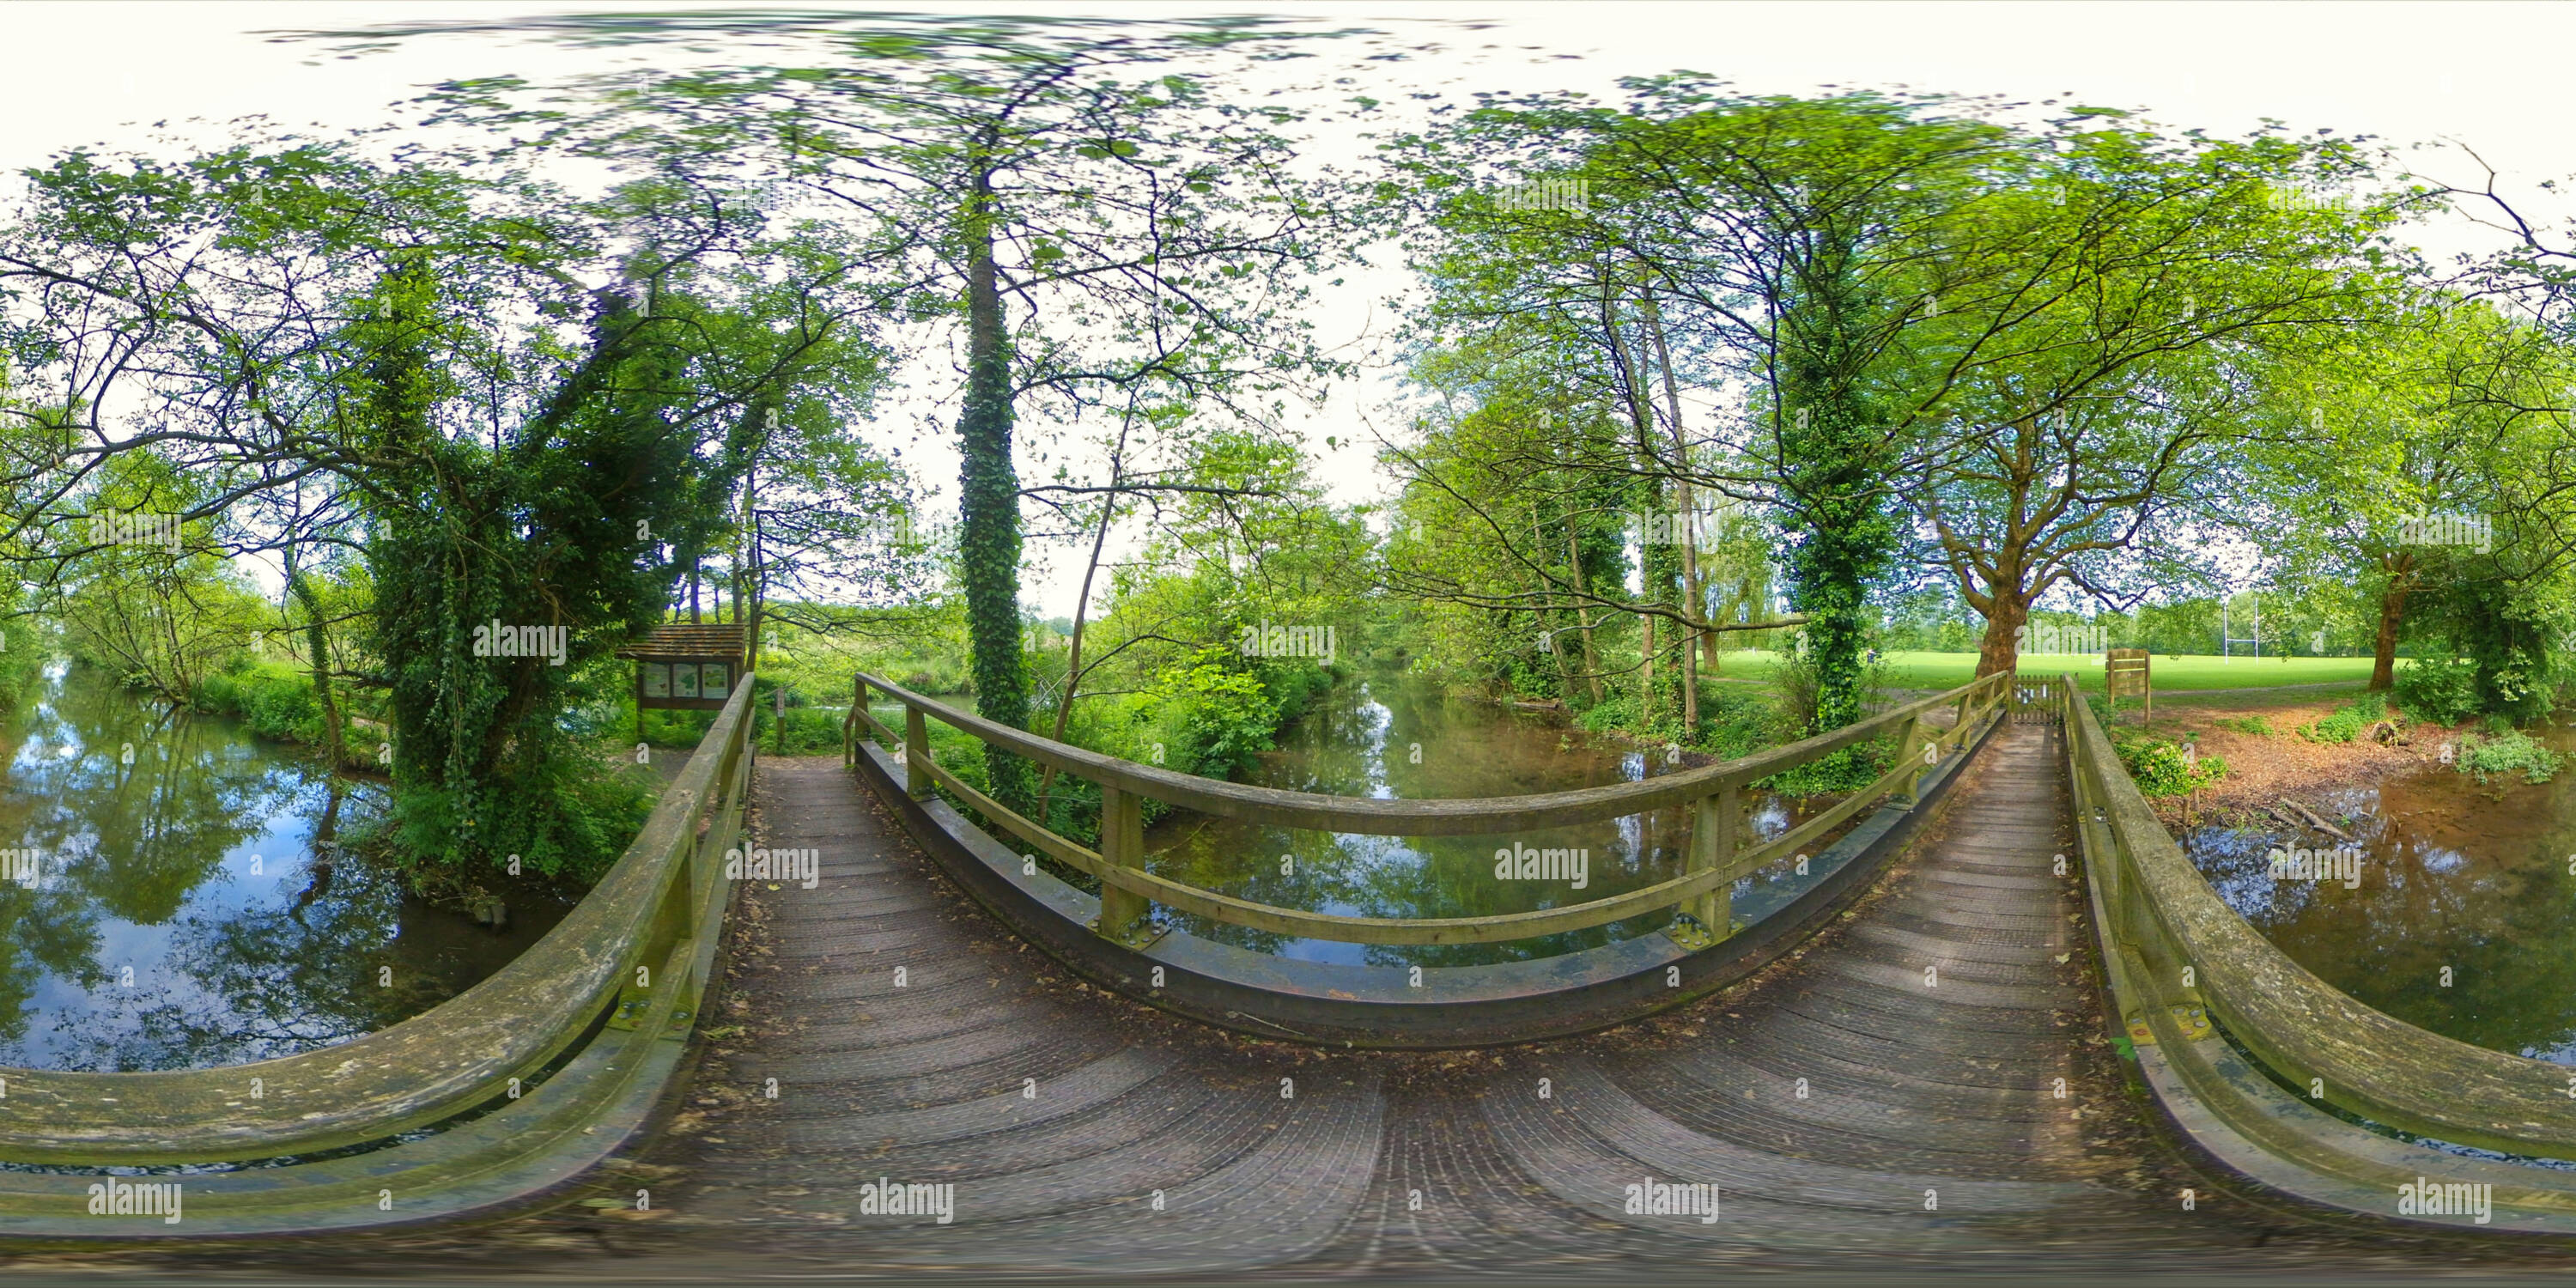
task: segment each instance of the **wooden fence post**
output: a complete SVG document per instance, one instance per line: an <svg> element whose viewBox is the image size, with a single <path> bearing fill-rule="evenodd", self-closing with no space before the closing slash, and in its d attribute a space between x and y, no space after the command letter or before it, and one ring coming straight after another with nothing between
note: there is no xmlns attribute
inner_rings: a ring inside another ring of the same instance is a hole
<svg viewBox="0 0 2576 1288"><path fill-rule="evenodd" d="M1913 771L1906 777L1903 794L1895 801L1910 808L1919 801L1921 781L1926 767L1922 762L1923 753L1938 745L1939 737L1936 731L1927 738L1924 723L1919 715L1907 717L1900 741L1900 758L1898 763L1911 766Z"/></svg>
<svg viewBox="0 0 2576 1288"><path fill-rule="evenodd" d="M1142 835L1141 797L1103 782L1100 824L1100 853L1108 865L1141 870L1144 866L1144 847ZM1100 916L1093 929L1105 937L1132 945L1149 927L1150 899L1103 879L1100 900Z"/></svg>
<svg viewBox="0 0 2576 1288"><path fill-rule="evenodd" d="M907 792L915 800L928 800L934 795L934 780L930 772L931 755L924 712L908 704L906 708L906 738Z"/></svg>
<svg viewBox="0 0 2576 1288"><path fill-rule="evenodd" d="M867 713L867 686L864 678L854 674L851 713L844 723L845 743L845 767L855 767L859 753L856 747L866 728L864 721Z"/></svg>
<svg viewBox="0 0 2576 1288"><path fill-rule="evenodd" d="M1741 812L1739 789L1731 783L1712 795L1695 801L1688 870L1694 872L1716 870L1732 862ZM1721 885L1694 898L1682 909L1705 929L1711 943L1726 939L1732 932L1731 885Z"/></svg>

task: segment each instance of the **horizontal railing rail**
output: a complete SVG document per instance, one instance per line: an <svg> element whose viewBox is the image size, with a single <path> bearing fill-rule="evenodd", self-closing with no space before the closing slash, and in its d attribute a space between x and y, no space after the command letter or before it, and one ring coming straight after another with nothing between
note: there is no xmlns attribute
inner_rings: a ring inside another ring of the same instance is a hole
<svg viewBox="0 0 2576 1288"><path fill-rule="evenodd" d="M1891 797L1913 801L1923 774L1971 744L1973 733L2005 703L2011 676L1999 673L1800 742L1725 762L1638 781L1561 792L1498 798L1407 800L1340 797L1242 785L1183 774L1078 748L960 711L864 672L854 678L852 711L845 721L845 753L854 764L862 735L885 739L899 755L907 792L920 800L943 788L1040 852L1103 882L1101 933L1128 943L1150 935L1151 904L1225 923L1305 938L1388 945L1495 943L1590 928L1669 908L1679 909L1675 938L1711 942L1732 932L1729 889L1736 880L1794 855L1871 806ZM1405 919L1344 916L1258 903L1180 883L1145 870L1140 805L1146 799L1229 819L1345 834L1413 836L1496 834L1552 828L1689 805L1694 810L1691 847L1683 874L1637 890L1559 908L1475 917ZM1101 849L1083 847L996 801L935 761L928 743L927 721L934 718L983 742L1101 786ZM1750 783L1892 732L1901 735L1893 767L1823 812L1769 842L1738 850L1745 827L1743 791ZM869 691L881 692L906 711L900 733L869 711ZM1924 718L1945 705L1956 713L1946 729Z"/></svg>
<svg viewBox="0 0 2576 1288"><path fill-rule="evenodd" d="M2459 1042L2387 1015L2342 992L2296 963L2226 904L2173 840L2119 762L2112 745L2069 675L2052 685L2067 735L2069 766L2087 874L2099 907L2101 947L2112 988L2133 1038L2170 1045L2211 1039L2211 1019L2302 1094L2387 1126L2436 1139L2514 1154L2576 1160L2576 1069ZM2174 1061L2200 1098L2249 1139L2269 1141L2286 1153L2309 1147L2284 1138L2282 1121L2204 1060Z"/></svg>
<svg viewBox="0 0 2576 1288"><path fill-rule="evenodd" d="M704 987L694 965L720 924L724 902L714 867L736 836L749 769L750 678L747 674L682 772L661 794L646 824L607 875L545 936L487 979L420 1015L341 1044L276 1059L199 1070L105 1073L0 1068L0 1163L149 1166L258 1161L309 1155L387 1140L493 1102L515 1102L615 1004L609 1027L630 1031L651 1016L685 1033L691 1014L680 994Z"/></svg>

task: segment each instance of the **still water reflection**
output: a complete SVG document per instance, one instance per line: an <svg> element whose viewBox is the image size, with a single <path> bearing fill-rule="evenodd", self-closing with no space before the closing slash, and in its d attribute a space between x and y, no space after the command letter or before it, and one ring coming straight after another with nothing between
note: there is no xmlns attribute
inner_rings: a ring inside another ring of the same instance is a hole
<svg viewBox="0 0 2576 1288"><path fill-rule="evenodd" d="M1689 833L1687 813L1670 810L1543 832L1436 838L1377 837L1292 830L1176 812L1147 832L1148 869L1175 880L1259 902L1342 915L1412 918L1487 915L1567 906L1630 891L1681 874ZM1565 726L1563 717L1445 696L1436 686L1406 676L1347 679L1317 701L1245 781L1283 789L1346 796L1417 799L1519 795L1634 781L1684 767ZM1654 932L1670 921L1667 909L1603 927L1498 945L1380 947L1290 937L1178 915L1174 921L1194 935L1294 958L1354 963L1464 965L1549 956ZM1563 873L1552 879L1497 878L1495 850L1505 846L1584 852L1581 889ZM1738 882L1735 903L1741 919L1805 885L1784 870ZM1755 833L1777 836L1801 817L1790 800L1748 796Z"/></svg>
<svg viewBox="0 0 2576 1288"><path fill-rule="evenodd" d="M337 846L336 837L382 807L380 786L334 779L291 749L259 742L228 720L162 711L84 670L53 667L0 727L0 846L14 847L15 865L0 865L0 1066L111 1071L193 1068L267 1058L334 1044L412 1016L480 981L549 929L570 905L524 892L511 894L508 929L499 933L410 897L398 877Z"/></svg>
<svg viewBox="0 0 2576 1288"><path fill-rule="evenodd" d="M2346 828L2360 852L2359 884L2272 880L2266 854L2275 846L2335 847L2344 843L2317 835L2202 828L2187 837L2186 850L2223 898L2293 959L2334 986L2397 1018L2481 1047L2576 1064L2576 828L2576 769L2541 787L2499 777L2482 789L2469 777L2447 769L2430 768L2380 785L2307 800L2330 817L2349 811L2357 820ZM2554 729L2544 739L2560 752L2576 751L2576 735Z"/></svg>

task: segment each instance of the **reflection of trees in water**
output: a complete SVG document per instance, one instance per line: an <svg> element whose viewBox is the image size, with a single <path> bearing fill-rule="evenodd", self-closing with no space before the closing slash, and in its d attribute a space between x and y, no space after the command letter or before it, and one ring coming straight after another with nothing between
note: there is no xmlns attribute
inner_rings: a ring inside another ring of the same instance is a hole
<svg viewBox="0 0 2576 1288"><path fill-rule="evenodd" d="M167 922L195 888L219 868L227 851L265 830L270 819L288 810L305 786L303 774L241 744L237 735L208 721L153 711L106 683L63 683L43 708L26 716L25 736L42 739L46 754L25 757L10 771L12 800L33 802L19 843L45 851L61 882L87 895L99 911L143 926ZM68 761L50 753L69 740L81 753ZM122 750L134 747L134 764L122 764Z"/></svg>
<svg viewBox="0 0 2576 1288"><path fill-rule="evenodd" d="M27 1008L38 980L48 974L70 979L91 990L105 983L106 973L94 962L98 944L97 917L86 898L60 890L30 890L13 883L0 883L0 964L0 1041L22 1041L29 1021Z"/></svg>
<svg viewBox="0 0 2576 1288"><path fill-rule="evenodd" d="M2494 853L2463 856L2373 816L2358 838L2364 857L2359 888L2347 890L2338 882L2272 881L2267 851L2291 843L2264 833L2207 829L2191 838L2191 857L2221 896L2293 960L2360 1002L2407 1022L2488 1049L2545 1056L2576 1038L2576 919L2567 915L2576 885L2568 879L2562 857L2571 842L2565 835L2543 838L2518 860ZM2450 987L2439 982L2445 965L2453 970ZM2335 841L2298 843L2328 849Z"/></svg>
<svg viewBox="0 0 2576 1288"><path fill-rule="evenodd" d="M342 1042L408 1018L461 990L457 979L397 951L405 894L398 875L343 861L314 898L291 907L184 917L157 987L124 1004L113 992L100 1000L114 1004L64 1056L64 1066L107 1070L201 1067L276 1057ZM393 966L392 985L379 985L378 966Z"/></svg>
<svg viewBox="0 0 2576 1288"><path fill-rule="evenodd" d="M1419 838L1340 836L1191 818L1148 863L1158 875L1262 903L1363 916L1403 918L1498 915L1585 902L1678 875L1689 823L1676 810L1648 817L1608 820L1547 835ZM1628 781L1627 757L1535 716L1447 698L1433 686L1398 680L1377 680L1328 692L1282 740L1282 752L1265 758L1258 780L1263 786L1352 797L1384 793L1403 800L1512 795ZM1650 933L1670 921L1669 909L1614 924L1501 945L1367 946L1364 960L1387 965L1460 965L1548 957ZM1494 877L1494 849L1511 844L1588 850L1588 881L1581 891L1564 881L1501 880ZM1281 953L1293 937L1182 916L1189 933L1256 951ZM1293 873L1282 875L1278 859L1296 857Z"/></svg>
<svg viewBox="0 0 2576 1288"><path fill-rule="evenodd" d="M152 708L94 673L78 672L49 682L39 698L13 715L0 753L8 756L8 783L0 795L1 845L38 850L43 855L40 890L0 882L0 1041L24 1040L34 988L48 974L72 983L104 1007L119 1008L109 969L98 961L101 920L112 918L144 926L169 924L196 889L220 872L226 854L301 805L323 807L325 794L301 766L254 747L220 723ZM112 1010L61 1030L113 1038ZM79 749L71 760L55 754L66 745ZM134 747L134 764L122 763L126 746Z"/></svg>
<svg viewBox="0 0 2576 1288"><path fill-rule="evenodd" d="M409 900L403 878L331 843L339 829L381 814L384 794L375 785L334 779L306 761L256 743L227 721L162 714L90 672L53 682L46 703L0 725L0 758L34 743L0 795L0 845L44 850L44 889L0 888L0 1063L108 1071L200 1067L268 1058L335 1044L408 1018L467 989L552 925L563 909L543 890L514 891L512 930L498 934ZM125 961L104 958L122 923L167 929L142 932L162 956L140 959L132 988L116 978ZM274 834L260 874L226 868L227 853L254 849ZM50 975L76 996L39 1012L33 997ZM308 832L319 857L308 870L299 832ZM80 749L70 761L51 754L65 744ZM131 766L119 754L129 742L137 753Z"/></svg>

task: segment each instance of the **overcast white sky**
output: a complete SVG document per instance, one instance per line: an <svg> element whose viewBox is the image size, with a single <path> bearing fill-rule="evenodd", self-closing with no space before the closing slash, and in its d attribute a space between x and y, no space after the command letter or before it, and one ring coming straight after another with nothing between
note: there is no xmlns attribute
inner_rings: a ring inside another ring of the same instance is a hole
<svg viewBox="0 0 2576 1288"><path fill-rule="evenodd" d="M2569 209L2535 190L2539 181L2576 175L2576 135L2567 131L2567 78L2554 62L2576 44L2576 5L2528 3L1624 3L1614 0L1536 3L1010 4L913 4L878 0L863 9L1136 16L1259 12L1397 29L1428 21L1494 24L1456 37L1452 56L1416 69L1452 89L1610 88L1616 76L1691 68L1764 92L1886 86L2141 108L2169 123L2236 134L2267 118L2410 143L2454 141L2477 149L2526 212ZM710 10L719 3L690 4L102 2L19 1L0 5L0 47L10 55L0 82L0 169L14 171L78 143L142 144L155 123L264 114L286 125L356 126L393 118L387 105L440 78L516 72L537 79L597 63L600 54L455 38L416 42L388 54L343 61L308 44L273 44L260 31L344 27L427 17L495 19L582 10ZM1378 494L1367 415L1387 394L1381 381L1335 391L1327 412L1307 426L1324 475L1344 502ZM1382 277L1356 278L1316 316L1328 342L1353 341L1388 318ZM1059 556L1032 568L1025 596L1050 615L1070 612L1080 569ZM954 495L954 459L933 439L905 452L932 485ZM2424 153L2418 165L2440 178L2474 184L2480 171L2457 151ZM2428 230L2428 250L2480 245L2473 231ZM1326 433L1352 445L1326 450Z"/></svg>

